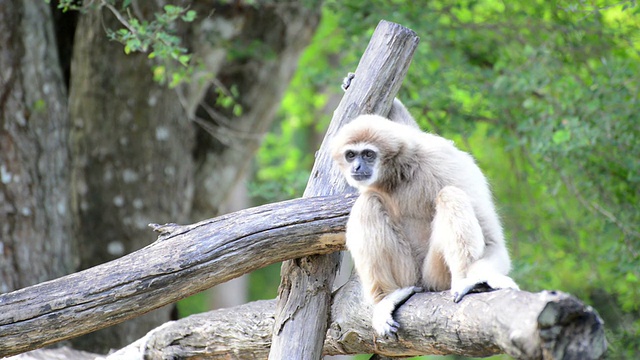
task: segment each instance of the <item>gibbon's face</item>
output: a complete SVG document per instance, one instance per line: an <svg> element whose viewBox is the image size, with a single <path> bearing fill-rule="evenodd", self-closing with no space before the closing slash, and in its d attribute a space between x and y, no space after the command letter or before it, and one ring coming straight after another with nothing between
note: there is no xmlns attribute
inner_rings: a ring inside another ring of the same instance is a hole
<svg viewBox="0 0 640 360"><path fill-rule="evenodd" d="M370 186L377 180L378 176L379 150L370 144L357 144L345 147L343 153L344 159L347 168L343 169L345 173L348 183L357 188Z"/></svg>

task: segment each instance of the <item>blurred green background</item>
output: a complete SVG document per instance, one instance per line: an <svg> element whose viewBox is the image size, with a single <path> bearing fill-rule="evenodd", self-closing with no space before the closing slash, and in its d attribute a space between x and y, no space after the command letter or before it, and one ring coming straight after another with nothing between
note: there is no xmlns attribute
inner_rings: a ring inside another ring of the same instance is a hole
<svg viewBox="0 0 640 360"><path fill-rule="evenodd" d="M640 8L633 2L551 1L362 1L325 1L321 24L311 45L306 49L279 113L279 120L265 140L255 162L248 186L253 205L302 196L313 161L313 157L341 94L340 83L346 72L354 70L379 19L386 19L413 29L422 38L399 96L423 128L454 140L457 146L473 154L490 181L505 228L513 262L513 277L525 291L556 289L571 293L595 307L605 320L611 359L632 358L640 351L640 257L640 118L638 114L640 85ZM248 286L248 300L276 297L280 266L276 264L251 274ZM202 294L180 303L181 316L208 310Z"/></svg>

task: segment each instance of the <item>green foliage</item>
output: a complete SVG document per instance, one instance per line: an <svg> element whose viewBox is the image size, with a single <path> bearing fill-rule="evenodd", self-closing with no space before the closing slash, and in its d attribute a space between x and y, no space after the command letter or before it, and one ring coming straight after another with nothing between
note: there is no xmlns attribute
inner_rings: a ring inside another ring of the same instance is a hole
<svg viewBox="0 0 640 360"><path fill-rule="evenodd" d="M183 318L193 314L196 314L208 311L209 310L208 305L209 301L208 301L206 292L201 292L180 301L176 303L179 318Z"/></svg>
<svg viewBox="0 0 640 360"><path fill-rule="evenodd" d="M181 46L181 39L172 28L176 21L192 22L196 17L196 12L182 7L167 4L163 8L164 12L156 13L154 19L150 21L138 19L129 15L127 20L120 15L115 14L125 27L116 31L106 30L109 38L124 44L124 53L139 52L148 53L149 59L155 59L158 63L153 70L154 79L160 83L166 83L170 87L174 87L190 78L194 68L190 66L191 56L185 47ZM127 11L126 6L120 11ZM113 7L109 8L116 13Z"/></svg>
<svg viewBox="0 0 640 360"><path fill-rule="evenodd" d="M301 196L307 183L317 148L323 132L330 120L333 108L327 106L329 99L341 94L340 84L342 76L358 62L360 54L354 51L343 56L342 51L346 44L346 34L340 30L337 15L324 10L322 21L311 44L306 48L299 62L300 69L292 80L281 106L279 117L271 132L266 136L256 159L255 178L250 187L251 195L262 202L271 202ZM343 59L346 64L336 65L336 59Z"/></svg>
<svg viewBox="0 0 640 360"><path fill-rule="evenodd" d="M300 68L283 103L280 124L266 140L257 161L257 179L264 189L275 183L294 184L292 177L308 173L316 146L299 144L329 118L323 109L329 98L338 92L341 77L354 68L380 18L412 28L422 38L400 96L424 128L454 139L459 146L473 153L491 181L505 225L514 264L514 278L527 290L557 289L573 293L597 307L607 324L611 358L626 358L640 349L640 316L640 266L640 116L637 111L640 95L640 9L635 2L600 1L597 6L581 1L510 1L483 0L410 2L394 1L328 0L317 37L301 59ZM299 196L302 190L284 191L280 185L271 187L277 198Z"/></svg>
<svg viewBox="0 0 640 360"><path fill-rule="evenodd" d="M181 21L186 23L193 22L197 16L195 11L184 7L173 5L165 5L162 12L155 13L152 20L145 20L132 15L130 11L131 1L102 0L82 5L76 0L59 0L58 7L64 11L73 10L84 11L89 7L94 10L102 8L108 9L118 20L123 27L117 30L105 28L108 38L123 44L125 54L139 52L148 54L149 59L153 59L156 63L153 68L153 76L156 81L162 84L166 84L171 88L175 87L181 83L190 81L195 65L192 60L192 56L182 44L182 40L176 32L176 22Z"/></svg>

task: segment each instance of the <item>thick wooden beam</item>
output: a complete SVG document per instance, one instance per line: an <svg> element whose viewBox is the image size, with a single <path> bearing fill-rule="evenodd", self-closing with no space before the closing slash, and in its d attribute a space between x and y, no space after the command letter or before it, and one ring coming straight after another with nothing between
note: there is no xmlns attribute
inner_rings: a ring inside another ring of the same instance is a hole
<svg viewBox="0 0 640 360"><path fill-rule="evenodd" d="M355 78L336 110L317 156L304 196L322 196L340 194L351 194L355 191L349 188L343 177L332 163L328 149L332 138L342 126L360 114L372 114L387 115L409 67L414 52L420 38L412 31L395 23L380 21L358 65ZM269 358L273 360L286 359L319 359L322 354L322 346L327 328L331 293L334 279L340 263L340 253L314 256L283 262L272 345Z"/></svg>
<svg viewBox="0 0 640 360"><path fill-rule="evenodd" d="M344 248L344 226L355 197L336 196L332 197L298 199L262 206L237 212L188 226L168 225L155 227L161 234L158 241L140 250L113 261L74 274L12 292L0 295L0 357L20 353L101 329L140 315L272 263L308 255L333 253Z"/></svg>
<svg viewBox="0 0 640 360"><path fill-rule="evenodd" d="M397 338L376 338L370 324L371 307L362 302L359 282L354 278L334 294L329 328L323 346L323 355L373 353L391 357L454 354L471 357L484 357L503 353L522 360L599 359L604 355L606 348L603 323L596 311L566 293L545 291L538 293L510 290L471 294L458 303L453 302L448 292L431 292L416 294L400 307L396 314L401 327ZM222 309L191 316L166 325L151 332L148 336L116 353L106 360L140 360L148 358L213 359L264 359L269 352L271 332L274 322L275 301L260 301L226 309Z"/></svg>

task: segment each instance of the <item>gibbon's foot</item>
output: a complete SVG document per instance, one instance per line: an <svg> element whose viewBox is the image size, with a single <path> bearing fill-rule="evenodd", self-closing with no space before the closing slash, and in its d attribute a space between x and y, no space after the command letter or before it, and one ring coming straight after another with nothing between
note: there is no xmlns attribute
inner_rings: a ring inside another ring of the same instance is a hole
<svg viewBox="0 0 640 360"><path fill-rule="evenodd" d="M343 77L343 82L341 86L344 92L345 91L348 89L351 84L351 82L355 77L355 73L351 72L349 72L347 76L344 79Z"/></svg>
<svg viewBox="0 0 640 360"><path fill-rule="evenodd" d="M509 276L496 274L484 279L477 279L467 278L452 282L451 290L450 291L454 302L456 303L460 302L465 295L472 292L484 292L501 289L509 288L519 290L518 286Z"/></svg>
<svg viewBox="0 0 640 360"><path fill-rule="evenodd" d="M415 286L408 287L402 288L396 290L382 299L380 302L374 305L372 323L373 328L377 335L381 337L395 335L399 328L399 323L393 319L393 314L397 308L406 302L410 297L416 293L423 292L423 288Z"/></svg>

